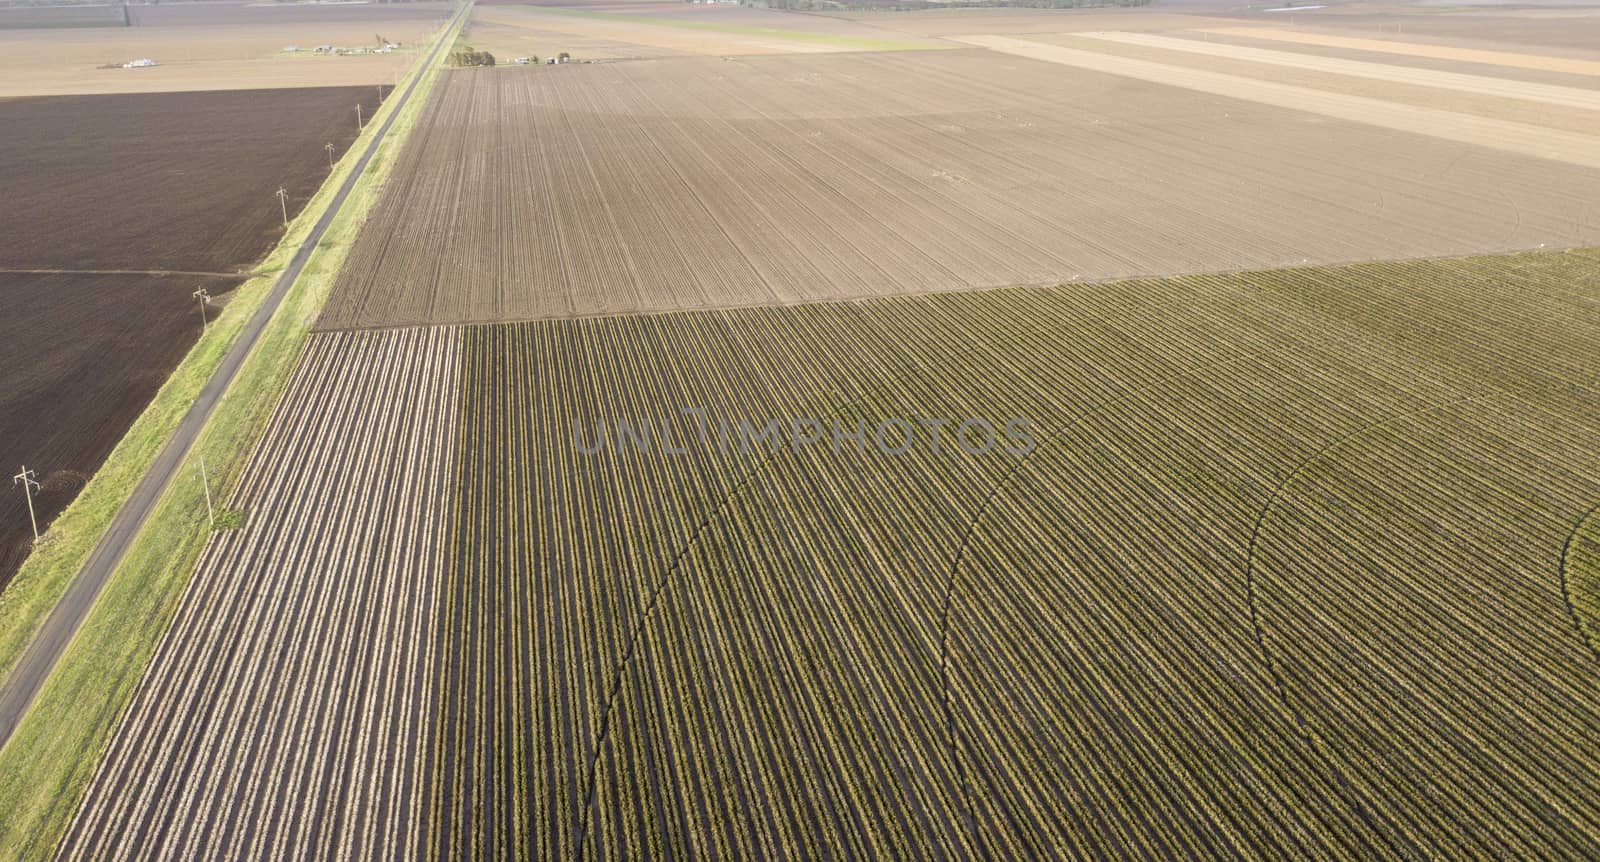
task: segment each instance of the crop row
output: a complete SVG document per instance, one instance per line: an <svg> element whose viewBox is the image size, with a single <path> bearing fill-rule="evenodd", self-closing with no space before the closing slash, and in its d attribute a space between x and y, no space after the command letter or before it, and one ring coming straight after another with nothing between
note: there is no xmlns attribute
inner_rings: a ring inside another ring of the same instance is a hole
<svg viewBox="0 0 1600 862"><path fill-rule="evenodd" d="M1226 856L1587 856L1600 844L1589 734L1600 728L1593 659L1562 607L1558 554L1567 530L1600 493L1591 260L1576 254L1249 274L750 312L473 328L465 332L460 496L442 655L451 655L439 715L457 734L438 737L435 853L753 855L1026 855L1054 852ZM937 417L1032 418L1041 444L1023 460L934 448L926 431L905 456L805 445L797 451L582 452L570 423L665 428L692 440L684 405L722 416Z"/></svg>
<svg viewBox="0 0 1600 862"><path fill-rule="evenodd" d="M1278 271L720 311L318 336L236 499L250 524L214 543L62 850L106 857L245 850L269 855L419 855L439 858L1097 856L1301 858L1583 858L1600 853L1600 701L1584 621L1596 605L1592 510L1600 498L1600 320L1594 316L1596 257L1570 253ZM956 425L1025 420L1031 446L980 451L957 445ZM904 452L877 448L873 428L909 428ZM745 432L772 420L780 432L752 445ZM796 419L826 430L796 437Z"/></svg>
<svg viewBox="0 0 1600 862"><path fill-rule="evenodd" d="M245 528L214 537L59 850L62 858L407 858L415 855L424 824L416 816L419 777L411 768L433 733L426 711L439 579L443 561L447 478L439 467L454 443L456 337L449 330L415 330L384 335L345 333L314 337L229 506L244 510Z"/></svg>

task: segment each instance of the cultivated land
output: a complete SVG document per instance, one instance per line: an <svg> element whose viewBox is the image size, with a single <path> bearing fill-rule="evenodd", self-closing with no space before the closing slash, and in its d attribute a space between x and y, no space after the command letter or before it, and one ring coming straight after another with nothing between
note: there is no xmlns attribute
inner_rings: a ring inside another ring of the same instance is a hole
<svg viewBox="0 0 1600 862"><path fill-rule="evenodd" d="M202 323L193 291L202 286L220 300L243 279L232 274L252 266L281 236L281 214L274 192L284 186L293 215L328 173L324 143L333 143L338 156L356 135L354 106L361 101L369 113L377 105L377 91L363 88L36 98L0 101L0 162L8 167L0 192L9 205L0 214L0 276L14 329L2 349L6 374L0 388L0 451L11 468L26 463L48 488L36 505L42 529L72 500L197 337ZM0 496L0 586L10 579L31 545L24 497L10 493Z"/></svg>
<svg viewBox="0 0 1600 862"><path fill-rule="evenodd" d="M0 754L0 857L37 858L51 853L67 826L117 717L125 710L141 672L171 619L206 540L206 501L196 480L199 459L209 462L214 491L231 488L293 369L293 362L354 233L393 163L397 140L414 120L421 100L390 100L367 127L361 157L341 159L332 179L292 225L265 268L302 273L295 279L268 274L248 281L189 355L60 523L68 533L31 557L20 579L0 597L0 608L13 623L1 631L0 662L11 662L89 552L119 504L142 499L151 484L159 497L142 530L125 545L126 551L75 634ZM167 434L180 435L202 403L210 418L178 465L165 468L167 449L183 448ZM0 725L16 720L18 667L7 681ZM217 402L211 384L231 366L233 383ZM413 70L425 93L432 63ZM245 318L266 323L257 338ZM446 44L453 28L439 34L438 46ZM394 132L375 142L373 136L388 130L393 119ZM281 301L265 295L285 286Z"/></svg>
<svg viewBox="0 0 1600 862"><path fill-rule="evenodd" d="M244 532L215 541L61 849L62 855L375 852L535 856L1024 855L1053 852L1231 857L1586 858L1600 851L1593 652L1594 505L1600 490L1599 254L1572 252L1280 271L652 316L316 335L232 505L253 513ZM898 417L1029 418L1036 445L1028 454L970 453L922 428L904 456L861 450L853 443L742 447L717 427L812 416L849 434ZM656 446L580 451L618 423L656 430ZM687 406L705 410L711 435L700 445Z"/></svg>
<svg viewBox="0 0 1600 862"><path fill-rule="evenodd" d="M0 97L391 84L417 59L423 43L444 22L452 6L446 3L361 4L259 4L183 3L131 7L132 27L57 30L0 30ZM318 45L374 48L378 35L406 46L393 53L356 56L318 56L281 50L292 44L308 51ZM153 58L160 65L143 69L101 69L102 64L127 62L136 58Z"/></svg>
<svg viewBox="0 0 1600 862"><path fill-rule="evenodd" d="M690 55L736 56L740 55L934 49L951 47L933 40L911 37L868 24L820 16L802 16L756 8L699 6L678 2L645 2L607 6L579 6L489 5L475 8L468 34L473 43L493 50L502 58L532 53L546 58L565 50L580 59Z"/></svg>
<svg viewBox="0 0 1600 862"><path fill-rule="evenodd" d="M1547 113L1495 118L1515 96L1433 108L1216 73L1235 98L1198 96L1189 52L1169 64L1119 57L1120 42L1084 39L1109 49L1095 52L1013 39L997 47L1158 74L1172 86L977 50L717 60L685 58L534 69L455 72L441 82L397 179L360 241L320 324L327 327L466 322L760 304L1036 283L1600 242L1599 191L1600 110L1525 102ZM1538 95L1588 96L1590 91L1508 83ZM1465 95L1433 88L1436 101Z"/></svg>
<svg viewBox="0 0 1600 862"><path fill-rule="evenodd" d="M0 273L0 295L5 298L10 336L0 342L0 430L0 448L6 458L8 477L24 464L35 470L43 486L33 500L42 530L70 503L200 334L201 324L193 291L202 287L223 302L239 280L197 277L67 273L41 274ZM20 493L0 497L0 584L8 582L33 547L25 500Z"/></svg>
<svg viewBox="0 0 1600 862"><path fill-rule="evenodd" d="M74 858L473 858L1592 858L1600 850L1600 253L1592 249L1449 257L1474 251L1599 244L1596 79L1550 20L1522 40L1296 25L1275 16L991 10L831 18L659 3L583 3L565 11L497 7L474 17L495 40L574 36L618 63L446 71L331 290L288 387L228 502L245 526L213 536L187 590L157 562L111 587L148 619L115 672L96 673L101 640L83 643L71 686L117 685L91 715L121 717L53 739L35 710L28 751L6 748L1 766L61 782L58 796L30 790L5 845ZM859 22L945 51L817 50L831 40L863 38ZM276 356L296 345L326 286L320 282L293 310ZM957 428L966 419L1027 430L983 450ZM48 771L40 760L96 747L110 733L102 758ZM205 518L194 493L162 523ZM61 681L45 716L72 711Z"/></svg>

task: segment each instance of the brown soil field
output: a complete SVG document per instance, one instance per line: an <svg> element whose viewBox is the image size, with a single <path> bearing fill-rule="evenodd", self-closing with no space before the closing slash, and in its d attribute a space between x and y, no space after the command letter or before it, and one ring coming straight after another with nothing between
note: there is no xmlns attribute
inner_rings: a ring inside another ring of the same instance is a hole
<svg viewBox="0 0 1600 862"><path fill-rule="evenodd" d="M506 54L552 54L565 50L577 58L652 57L687 55L723 56L949 48L937 41L910 36L840 18L793 14L762 9L673 3L612 8L511 5L476 7L465 38L479 47L505 46Z"/></svg>
<svg viewBox="0 0 1600 862"><path fill-rule="evenodd" d="M1208 34L1239 36L1300 46L1313 46L1349 49L1412 58L1440 59L1509 68L1538 70L1585 76L1600 77L1600 61L1548 56L1512 51L1468 48L1404 41L1398 37L1381 39L1324 32L1263 27L1224 27L1207 30Z"/></svg>
<svg viewBox="0 0 1600 862"><path fill-rule="evenodd" d="M1416 68L1400 65L1311 55L1289 51L1217 43L1200 38L1108 31L1079 33L1077 37L1254 63L1298 71L1309 71L1354 77L1391 84L1421 86L1593 111L1600 110L1600 91L1503 79L1499 77Z"/></svg>
<svg viewBox="0 0 1600 862"><path fill-rule="evenodd" d="M416 58L421 45L443 23L451 8L447 3L248 6L197 4L135 7L133 28L0 31L0 97L19 96L152 92L392 84ZM346 47L372 47L378 34L407 46L392 53L354 56L325 56L282 52L289 44L308 49L325 43ZM159 66L140 69L98 68L143 57L155 59Z"/></svg>
<svg viewBox="0 0 1600 862"><path fill-rule="evenodd" d="M934 37L979 33L1016 35L1061 33L1082 30L1144 30L1159 31L1208 27L1241 26L1239 19L1186 13L1172 8L1138 8L1112 9L1101 8L1079 9L964 8L894 12L863 12L827 13L827 16L906 34Z"/></svg>
<svg viewBox="0 0 1600 862"><path fill-rule="evenodd" d="M1600 238L1594 207L1600 172L1569 164L992 52L963 51L720 59L683 58L525 70L461 71L440 84L390 186L360 238L319 324L328 328L536 318L762 304L1129 276L1592 244ZM1545 143L1573 133L1526 125ZM1504 121L1455 115L1503 130Z"/></svg>
<svg viewBox="0 0 1600 862"><path fill-rule="evenodd" d="M326 142L341 154L357 134L356 104L370 117L379 100L376 87L329 88L26 98L0 101L0 195L8 204L0 210L0 269L110 269L230 272L250 266L274 244L281 232L281 212L275 191L286 188L291 215L316 191L327 171Z"/></svg>
<svg viewBox="0 0 1600 862"><path fill-rule="evenodd" d="M198 302L190 295L199 286L220 297L239 279L191 275L249 269L282 235L276 188L286 186L291 217L315 191L328 171L324 142L334 143L339 156L355 137L354 104L376 105L374 89L349 88L34 98L0 101L0 196L8 205L0 211L0 294L5 300L9 334L0 347L0 459L9 478L25 462L46 486L37 506L42 529L64 508L130 426L200 332ZM7 483L0 501L0 587L14 574L26 552L30 535L22 495ZM192 273L162 276L148 271Z"/></svg>
<svg viewBox="0 0 1600 862"><path fill-rule="evenodd" d="M74 498L199 335L201 323L193 291L202 286L218 298L237 285L237 280L179 276L164 277L99 274L21 274L0 272L0 294L5 300L8 335L0 345L0 444L5 482L0 498L0 587L16 571L32 546L25 499L10 479L23 464L34 470L43 487L34 502L42 530Z"/></svg>

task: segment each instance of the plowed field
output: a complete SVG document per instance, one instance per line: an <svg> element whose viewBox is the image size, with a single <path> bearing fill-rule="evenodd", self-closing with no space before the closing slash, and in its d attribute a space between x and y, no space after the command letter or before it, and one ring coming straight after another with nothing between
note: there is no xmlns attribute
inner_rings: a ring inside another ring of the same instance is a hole
<svg viewBox="0 0 1600 862"><path fill-rule="evenodd" d="M667 60L454 73L441 83L390 187L354 251L319 325L325 328L495 321L766 304L1159 274L1578 245L1599 241L1600 119L1591 91L1364 65L1371 86L1397 86L1389 78L1449 83L1469 91L1406 85L1474 101L1472 113L1285 84L1117 56L1121 42L1081 39L1108 48L1094 52L987 36L983 43L1076 64L1072 67L983 51ZM1508 104L1527 109L1508 120L1493 114ZM1545 123L1539 110L1564 112Z"/></svg>
<svg viewBox="0 0 1600 862"><path fill-rule="evenodd" d="M7 203L0 211L0 286L9 328L0 350L0 458L7 479L25 463L45 485L36 503L41 530L68 504L113 448L201 331L198 286L220 299L242 280L225 274L254 265L281 236L281 213L275 191L284 186L292 216L314 192L329 168L324 143L334 143L336 156L356 137L355 104L375 107L377 91L366 88L327 89L0 100L0 195ZM9 580L32 545L24 495L7 481L0 499L0 587Z"/></svg>

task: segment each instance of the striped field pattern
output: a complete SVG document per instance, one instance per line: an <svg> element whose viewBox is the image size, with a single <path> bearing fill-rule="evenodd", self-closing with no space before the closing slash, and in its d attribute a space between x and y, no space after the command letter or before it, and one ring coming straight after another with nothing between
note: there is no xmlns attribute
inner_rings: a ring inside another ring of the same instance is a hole
<svg viewBox="0 0 1600 862"><path fill-rule="evenodd" d="M215 541L62 847L62 857L635 858L1595 858L1600 849L1600 343L1600 254L1572 252L1230 274L761 308L317 335L235 501L250 524ZM1026 420L1031 446L962 447L959 422ZM802 419L829 429L815 442L740 445L740 428ZM899 421L912 433L899 455L874 448L871 430Z"/></svg>
<svg viewBox="0 0 1600 862"><path fill-rule="evenodd" d="M438 649L442 658L432 854L700 858L1097 855L1175 857L1589 857L1600 851L1598 664L1563 606L1560 549L1573 524L1600 496L1600 327L1595 260L1576 254L1290 271L751 311L482 327L465 330L457 526ZM874 424L889 417L1032 417L1040 444L1026 457L933 449L928 435L901 457L826 445L748 453L701 445L680 456L616 446L584 455L598 425L668 429L677 446L696 437L684 407L731 420L820 415Z"/></svg>
<svg viewBox="0 0 1600 862"><path fill-rule="evenodd" d="M454 446L456 339L448 329L336 334L314 337L230 505L248 513L247 529L217 535L208 548L171 629L162 643L61 847L62 858L401 858L416 856L424 823L418 819L415 753L428 749L431 730L426 718L439 578L445 546L443 458Z"/></svg>

